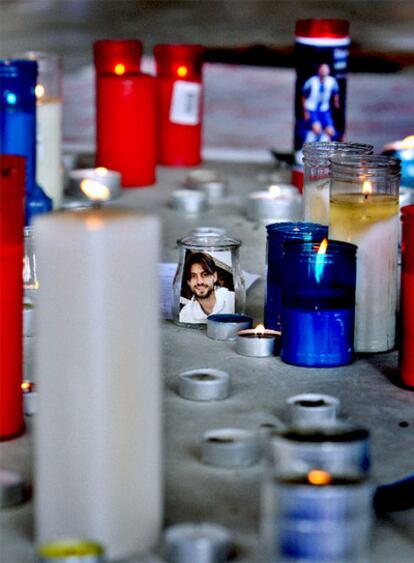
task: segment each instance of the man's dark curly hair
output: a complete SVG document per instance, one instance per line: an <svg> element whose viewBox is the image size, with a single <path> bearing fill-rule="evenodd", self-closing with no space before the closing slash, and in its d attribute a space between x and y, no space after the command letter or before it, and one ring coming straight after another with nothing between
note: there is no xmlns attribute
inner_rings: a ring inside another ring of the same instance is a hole
<svg viewBox="0 0 414 563"><path fill-rule="evenodd" d="M200 252L193 252L188 255L185 262L184 271L184 277L187 282L190 278L190 273L192 265L197 264L201 264L205 271L212 275L217 271L216 265L212 257L204 253Z"/></svg>

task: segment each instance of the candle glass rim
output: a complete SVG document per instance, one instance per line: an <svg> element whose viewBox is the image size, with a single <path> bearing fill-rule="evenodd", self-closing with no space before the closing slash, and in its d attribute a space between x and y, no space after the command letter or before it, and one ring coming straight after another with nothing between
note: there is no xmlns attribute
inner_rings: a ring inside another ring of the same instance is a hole
<svg viewBox="0 0 414 563"><path fill-rule="evenodd" d="M248 315L244 314L230 313L225 313L223 314L212 314L207 317L207 321L218 323L228 324L232 324L236 325L241 323L248 322L252 321L252 317Z"/></svg>
<svg viewBox="0 0 414 563"><path fill-rule="evenodd" d="M318 223L300 221L302 222L283 221L266 225L267 235L269 239L274 233L288 234L292 238L296 237L302 238L304 234L309 234L309 236L313 235L320 230L327 233L328 227Z"/></svg>
<svg viewBox="0 0 414 563"><path fill-rule="evenodd" d="M351 142L329 141L316 141L314 142L309 142L304 144L302 149L303 153L303 162L305 166L329 166L329 159L336 154L363 155L369 155L373 154L374 146L369 144Z"/></svg>
<svg viewBox="0 0 414 563"><path fill-rule="evenodd" d="M331 173L333 177L336 173L346 175L353 177L360 176L364 178L371 176L399 176L401 168L401 160L393 156L368 154L360 155L343 153L339 152L330 157Z"/></svg>
<svg viewBox="0 0 414 563"><path fill-rule="evenodd" d="M204 251L208 250L212 251L217 250L228 250L237 249L243 244L240 240L227 235L207 236L203 234L199 235L190 234L177 240L178 245L189 250L199 250Z"/></svg>
<svg viewBox="0 0 414 563"><path fill-rule="evenodd" d="M301 427L300 428L292 426L282 430L275 428L269 430L269 441L282 439L292 443L313 444L350 444L370 439L370 432L365 428L345 423L340 423L336 422L335 424L330 423L325 425L321 424L317 426Z"/></svg>

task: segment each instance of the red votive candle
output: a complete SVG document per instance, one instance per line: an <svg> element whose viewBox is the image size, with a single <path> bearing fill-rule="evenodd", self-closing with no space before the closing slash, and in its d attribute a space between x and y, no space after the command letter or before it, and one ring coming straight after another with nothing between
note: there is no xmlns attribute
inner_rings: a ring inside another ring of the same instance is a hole
<svg viewBox="0 0 414 563"><path fill-rule="evenodd" d="M96 73L96 165L121 172L122 187L141 187L155 183L156 150L156 125L155 78L140 72L142 44L139 40L102 40L94 43L94 58Z"/></svg>
<svg viewBox="0 0 414 563"><path fill-rule="evenodd" d="M157 69L158 160L160 164L171 166L191 166L200 164L201 160L202 108L202 57L204 50L203 46L190 44L174 45L161 44L155 46L154 51Z"/></svg>
<svg viewBox="0 0 414 563"><path fill-rule="evenodd" d="M401 329L400 366L400 377L402 382L407 386L414 387L414 205L409 205L402 208L402 265L401 288Z"/></svg>
<svg viewBox="0 0 414 563"><path fill-rule="evenodd" d="M9 155L0 155L0 440L11 439L24 431L22 384L22 326L23 280L22 275L25 177L25 157Z"/></svg>

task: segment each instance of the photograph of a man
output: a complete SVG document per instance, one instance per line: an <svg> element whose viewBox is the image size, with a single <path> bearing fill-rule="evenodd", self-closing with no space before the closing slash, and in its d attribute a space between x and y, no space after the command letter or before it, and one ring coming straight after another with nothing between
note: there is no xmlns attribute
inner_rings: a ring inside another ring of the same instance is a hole
<svg viewBox="0 0 414 563"><path fill-rule="evenodd" d="M206 324L208 315L222 313L234 313L235 309L235 293L227 288L219 284L219 276L218 269L214 260L209 254L201 252L188 253L184 267L183 286L183 296L189 295L189 298L181 310L179 316L180 322L194 324Z"/></svg>
<svg viewBox="0 0 414 563"><path fill-rule="evenodd" d="M331 110L332 106L339 110L340 104L339 87L336 79L330 75L330 67L326 62L319 65L316 74L310 77L304 84L302 90L302 99L303 113L307 131L305 140L306 142L321 141L329 141L334 140L336 133Z"/></svg>

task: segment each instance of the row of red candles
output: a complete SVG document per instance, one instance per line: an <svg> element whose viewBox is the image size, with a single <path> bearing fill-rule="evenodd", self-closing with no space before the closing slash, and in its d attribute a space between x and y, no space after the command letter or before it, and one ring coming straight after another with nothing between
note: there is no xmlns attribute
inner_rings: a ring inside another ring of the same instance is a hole
<svg viewBox="0 0 414 563"><path fill-rule="evenodd" d="M201 92L203 47L196 45L158 45L153 49L158 72L156 78L141 72L142 43L137 40L102 40L94 43L94 59L96 71L96 121L97 143L96 165L119 171L122 177L122 187L135 187L152 185L156 180L155 172L157 163L169 166L185 166L198 165L201 160L201 129L202 97Z"/></svg>
<svg viewBox="0 0 414 563"><path fill-rule="evenodd" d="M7 155L0 155L0 329L0 439L9 439L20 434L24 429L21 385L22 381L23 361L22 338L22 308L23 286L22 277L24 202L24 173L25 159L19 156ZM414 204L403 208L402 214L403 220L401 306L401 331L400 376L402 383L410 387L414 387Z"/></svg>

